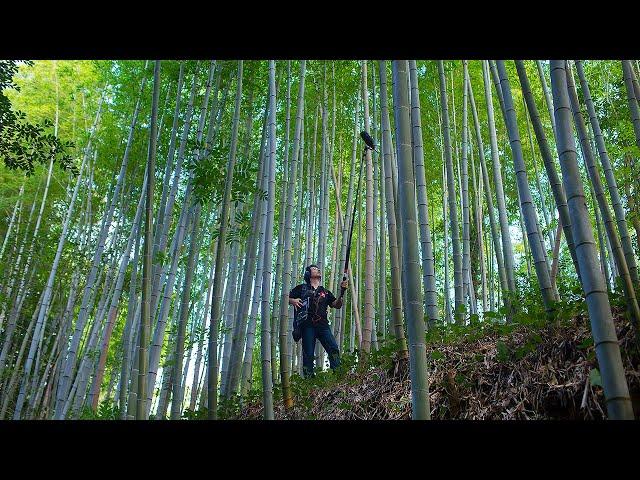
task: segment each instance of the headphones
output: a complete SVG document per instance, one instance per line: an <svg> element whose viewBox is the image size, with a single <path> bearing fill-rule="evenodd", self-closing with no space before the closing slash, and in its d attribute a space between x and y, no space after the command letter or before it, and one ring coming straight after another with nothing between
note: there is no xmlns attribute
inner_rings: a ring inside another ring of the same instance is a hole
<svg viewBox="0 0 640 480"><path fill-rule="evenodd" d="M305 283L309 284L310 283L311 273L311 269L312 267L319 268L317 265L313 264L311 264L305 268L304 277Z"/></svg>

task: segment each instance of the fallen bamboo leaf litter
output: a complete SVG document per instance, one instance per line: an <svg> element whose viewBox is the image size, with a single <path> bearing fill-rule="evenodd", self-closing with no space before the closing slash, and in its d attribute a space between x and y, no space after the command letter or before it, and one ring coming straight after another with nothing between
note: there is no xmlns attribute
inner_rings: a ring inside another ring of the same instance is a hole
<svg viewBox="0 0 640 480"><path fill-rule="evenodd" d="M474 340L463 340L452 343L437 342L427 345L427 356L430 360L429 386L432 419L503 420L547 420L552 419L597 420L607 418L602 387L588 384L589 372L597 367L588 323L585 319L577 319L572 324L559 326L551 325L541 328L522 326L507 334L489 334ZM363 371L356 370L345 378L330 385L313 389L305 402L295 397L293 407L287 412L279 401L274 406L275 419L360 420L406 420L411 418L411 397L408 361L394 358L392 368L372 367ZM640 391L640 357L635 349L634 330L628 321L617 313L615 320L629 389L636 402ZM234 419L262 419L262 404L257 401L247 405ZM500 358L497 347L500 342L508 348L509 358ZM533 347L527 343L534 335L540 337ZM432 352L439 352L432 360Z"/></svg>

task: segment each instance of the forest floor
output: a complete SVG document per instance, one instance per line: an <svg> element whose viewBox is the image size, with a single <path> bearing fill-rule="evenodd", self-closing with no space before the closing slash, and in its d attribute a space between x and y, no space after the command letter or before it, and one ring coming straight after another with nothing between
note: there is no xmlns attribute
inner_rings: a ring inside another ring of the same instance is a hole
<svg viewBox="0 0 640 480"><path fill-rule="evenodd" d="M431 419L518 420L566 419L587 420L606 418L606 409L588 317L582 313L552 324L542 323L537 319L528 324L495 324L484 322L444 332L431 333L427 346L430 369L429 378ZM279 390L274 391L275 419L360 420L394 420L411 419L411 397L408 361L399 359L390 345L371 355L366 369L357 366L353 356L344 355L344 368L339 372L322 372L312 379L293 378L294 407L285 412ZM640 415L640 355L636 347L634 329L619 308L614 308L616 329L620 342L624 366L636 415ZM256 391L240 405L228 409L222 418L237 419L262 419L262 398Z"/></svg>

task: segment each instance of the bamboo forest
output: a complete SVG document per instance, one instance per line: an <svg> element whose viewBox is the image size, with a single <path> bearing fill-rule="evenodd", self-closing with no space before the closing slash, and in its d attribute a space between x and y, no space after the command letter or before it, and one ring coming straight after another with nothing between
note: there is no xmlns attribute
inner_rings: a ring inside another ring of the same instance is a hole
<svg viewBox="0 0 640 480"><path fill-rule="evenodd" d="M635 60L1 60L0 69L0 419L7 420L632 420L640 414L639 255L640 219L640 63Z"/></svg>

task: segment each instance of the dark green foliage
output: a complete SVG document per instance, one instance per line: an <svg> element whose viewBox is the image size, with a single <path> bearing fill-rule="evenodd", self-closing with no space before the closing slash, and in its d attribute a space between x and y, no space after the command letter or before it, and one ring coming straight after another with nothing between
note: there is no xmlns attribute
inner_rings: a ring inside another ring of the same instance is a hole
<svg viewBox="0 0 640 480"><path fill-rule="evenodd" d="M498 341L496 345L497 353L496 359L497 358L499 362L507 362L509 359L509 350L506 344L502 341Z"/></svg>
<svg viewBox="0 0 640 480"><path fill-rule="evenodd" d="M105 399L100 403L96 412L95 412L88 406L84 406L80 414L77 418L81 420L118 420L120 417L120 411L118 405L110 399Z"/></svg>
<svg viewBox="0 0 640 480"><path fill-rule="evenodd" d="M195 411L188 408L184 411L182 415L182 419L191 420L206 420L208 416L208 411L206 407Z"/></svg>
<svg viewBox="0 0 640 480"><path fill-rule="evenodd" d="M435 350L431 352L431 359L434 360L438 360L444 358L444 354L441 352L437 350Z"/></svg>
<svg viewBox="0 0 640 480"><path fill-rule="evenodd" d="M530 353L535 351L537 347L542 341L542 337L538 333L534 333L529 336L524 344L520 346L511 347L506 343L502 341L498 341L496 345L497 349L497 354L496 358L499 362L504 363L520 360Z"/></svg>
<svg viewBox="0 0 640 480"><path fill-rule="evenodd" d="M229 153L229 145L224 145L220 141L208 155L202 158L197 162L192 162L187 166L193 172L194 186L194 193L198 201L207 204L211 203L217 207L222 202L226 173L227 161ZM267 193L256 189L255 182L257 171L257 165L247 162L238 163L234 170L234 177L230 201L235 202L237 208L248 202L256 194L263 199ZM249 209L243 210L238 208L235 213L235 229L229 229L227 234L226 243L230 244L235 240L247 238L251 229L251 213ZM212 240L219 236L219 225L212 232Z"/></svg>
<svg viewBox="0 0 640 480"><path fill-rule="evenodd" d="M68 151L74 147L73 143L68 141L62 141L49 132L54 124L49 120L45 120L42 124L29 122L25 113L20 111L14 111L10 100L2 91L7 88L19 90L18 86L14 83L13 78L18 69L19 61L9 60L2 60L0 64L0 154L7 168L14 170L21 170L31 176L34 172L34 163L47 164L52 159L64 169L68 169L77 174L77 169ZM31 66L34 62L24 62Z"/></svg>
<svg viewBox="0 0 640 480"><path fill-rule="evenodd" d="M598 386L602 387L602 382L600 373L598 369L594 368L590 370L589 377L590 382L592 386Z"/></svg>

